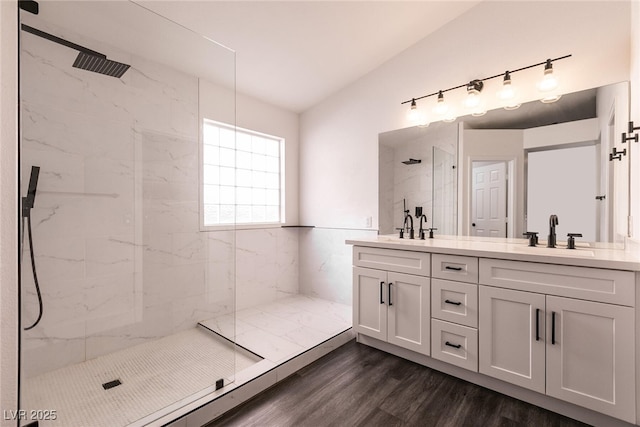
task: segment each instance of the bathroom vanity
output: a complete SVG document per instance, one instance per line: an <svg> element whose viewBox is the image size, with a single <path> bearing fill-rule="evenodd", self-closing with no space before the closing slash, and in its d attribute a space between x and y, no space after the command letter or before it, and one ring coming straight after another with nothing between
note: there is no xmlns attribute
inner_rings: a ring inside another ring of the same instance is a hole
<svg viewBox="0 0 640 427"><path fill-rule="evenodd" d="M511 396L595 425L639 424L638 355L636 335L638 296L636 288L640 283L640 255L628 251L581 246L576 249L528 247L526 240L444 236L423 240L400 239L395 236L379 236L372 239L346 240L353 248L353 325L358 341Z"/></svg>

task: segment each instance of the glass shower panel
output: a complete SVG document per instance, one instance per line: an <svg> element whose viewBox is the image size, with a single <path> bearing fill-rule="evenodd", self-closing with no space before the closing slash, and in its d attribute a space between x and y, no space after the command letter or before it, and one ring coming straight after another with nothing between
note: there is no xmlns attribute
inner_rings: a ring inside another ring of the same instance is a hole
<svg viewBox="0 0 640 427"><path fill-rule="evenodd" d="M41 425L142 425L234 380L236 364L235 331L235 229L220 235L201 231L200 172L201 109L206 105L235 125L235 53L132 2L61 1L41 2L38 16L21 10L20 59L21 138L20 159L24 222L21 275L21 409L55 411L55 420L39 420Z"/></svg>
<svg viewBox="0 0 640 427"><path fill-rule="evenodd" d="M433 199L432 204L432 227L438 228L437 234L446 235L457 235L457 199L455 155L445 151L438 147L433 146L433 178L432 183L433 187L432 194Z"/></svg>

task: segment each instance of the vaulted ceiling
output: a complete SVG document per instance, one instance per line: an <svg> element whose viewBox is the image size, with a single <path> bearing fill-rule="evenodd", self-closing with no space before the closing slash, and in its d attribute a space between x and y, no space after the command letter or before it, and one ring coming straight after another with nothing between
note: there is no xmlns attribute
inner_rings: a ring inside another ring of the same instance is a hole
<svg viewBox="0 0 640 427"><path fill-rule="evenodd" d="M371 71L477 4L479 1L188 1L141 1L136 2L186 27L212 39L236 51L236 82L238 91L295 112L302 112Z"/></svg>

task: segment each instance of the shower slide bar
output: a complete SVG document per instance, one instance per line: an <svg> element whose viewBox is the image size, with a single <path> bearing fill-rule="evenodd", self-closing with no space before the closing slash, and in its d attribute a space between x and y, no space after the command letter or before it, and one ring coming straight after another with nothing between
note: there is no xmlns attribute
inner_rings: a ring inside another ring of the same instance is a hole
<svg viewBox="0 0 640 427"><path fill-rule="evenodd" d="M117 198L121 196L116 193L102 193L80 192L75 192L53 191L40 191L39 194L51 194L71 196L85 196L96 197L113 198Z"/></svg>

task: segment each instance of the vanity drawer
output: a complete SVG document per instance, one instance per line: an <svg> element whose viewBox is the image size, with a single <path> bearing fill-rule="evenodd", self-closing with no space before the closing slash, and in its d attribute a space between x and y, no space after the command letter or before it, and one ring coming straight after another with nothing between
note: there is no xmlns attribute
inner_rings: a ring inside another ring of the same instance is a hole
<svg viewBox="0 0 640 427"><path fill-rule="evenodd" d="M355 246L353 249L353 265L363 267L395 272L426 276L430 276L430 254L423 252L417 252L401 250Z"/></svg>
<svg viewBox="0 0 640 427"><path fill-rule="evenodd" d="M437 279L432 279L431 286L432 317L439 319L472 327L477 327L478 319L478 285L466 283Z"/></svg>
<svg viewBox="0 0 640 427"><path fill-rule="evenodd" d="M432 319L432 341L431 346L433 358L449 363L474 372L478 372L478 334L477 329L463 326L435 319Z"/></svg>
<svg viewBox="0 0 640 427"><path fill-rule="evenodd" d="M478 283L478 258L474 257L439 254L432 254L432 274L434 278L438 278L458 281L472 283Z"/></svg>
<svg viewBox="0 0 640 427"><path fill-rule="evenodd" d="M634 273L629 271L614 270L517 261L481 258L479 263L480 269L480 283L493 286L594 301L630 306L634 306L635 302Z"/></svg>

